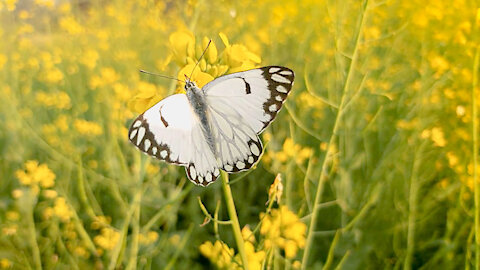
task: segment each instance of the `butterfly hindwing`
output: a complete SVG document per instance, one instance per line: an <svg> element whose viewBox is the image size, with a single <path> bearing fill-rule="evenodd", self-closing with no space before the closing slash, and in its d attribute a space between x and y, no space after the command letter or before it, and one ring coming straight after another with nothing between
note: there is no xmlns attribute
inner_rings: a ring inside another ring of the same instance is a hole
<svg viewBox="0 0 480 270"><path fill-rule="evenodd" d="M250 169L260 158L262 151L262 143L253 129L234 111L227 113L222 112L222 107L218 108L209 107L209 110L211 125L216 144L215 150L216 149L219 166L224 170L231 173Z"/></svg>

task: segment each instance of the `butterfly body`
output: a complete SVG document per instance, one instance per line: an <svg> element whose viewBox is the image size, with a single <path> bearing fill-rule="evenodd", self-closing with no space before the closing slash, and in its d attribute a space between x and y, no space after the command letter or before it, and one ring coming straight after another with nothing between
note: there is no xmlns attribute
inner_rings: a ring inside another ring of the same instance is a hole
<svg viewBox="0 0 480 270"><path fill-rule="evenodd" d="M192 82L187 78L185 89L188 100L200 122L203 134L207 141L208 146L214 155L216 156L216 152L214 138L211 129L207 107L207 102L203 91L193 82Z"/></svg>
<svg viewBox="0 0 480 270"><path fill-rule="evenodd" d="M178 94L167 97L139 116L132 124L129 131L129 140L142 151L161 160L186 167L186 172L189 179L196 184L206 186L215 181L220 174L220 169L232 173L247 170L257 163L261 155L263 147L258 135L273 121L288 95L293 84L294 74L292 70L279 66L269 66L265 67L226 75L213 80L200 89L196 84L187 78L185 89L187 94Z"/></svg>

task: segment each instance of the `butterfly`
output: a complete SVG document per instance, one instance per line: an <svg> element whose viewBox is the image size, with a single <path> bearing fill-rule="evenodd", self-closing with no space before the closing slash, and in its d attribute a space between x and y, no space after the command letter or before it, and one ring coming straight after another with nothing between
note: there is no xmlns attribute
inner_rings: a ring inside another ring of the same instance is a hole
<svg viewBox="0 0 480 270"><path fill-rule="evenodd" d="M185 166L187 176L189 180L198 185L206 186L214 182L220 176L220 169L232 173L248 170L258 162L263 150L262 143L258 135L274 120L290 92L294 81L294 73L291 69L280 66L268 66L221 76L208 83L200 89L197 85L186 76L185 87L186 94L174 94L162 100L137 117L132 123L128 135L129 140L140 150L149 155L168 163Z"/></svg>

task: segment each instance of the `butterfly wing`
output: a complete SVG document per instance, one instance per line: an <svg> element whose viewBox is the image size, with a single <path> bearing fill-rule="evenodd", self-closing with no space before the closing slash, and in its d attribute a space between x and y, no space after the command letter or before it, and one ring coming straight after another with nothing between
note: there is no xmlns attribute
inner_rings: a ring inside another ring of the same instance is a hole
<svg viewBox="0 0 480 270"><path fill-rule="evenodd" d="M249 169L258 161L263 149L258 135L274 120L280 110L292 87L294 79L294 72L287 68L279 66L268 66L262 68L245 71L220 77L209 83L202 88L206 96L212 129L216 144L217 154L220 160L219 165L224 170L228 172L236 172Z"/></svg>
<svg viewBox="0 0 480 270"><path fill-rule="evenodd" d="M129 139L138 149L147 154L161 160L178 165L185 166L188 178L194 183L206 186L217 178L219 174L215 158L207 143L201 130L201 126L190 105L187 98L184 94L177 94L168 97L159 102L139 116L133 122L129 130Z"/></svg>

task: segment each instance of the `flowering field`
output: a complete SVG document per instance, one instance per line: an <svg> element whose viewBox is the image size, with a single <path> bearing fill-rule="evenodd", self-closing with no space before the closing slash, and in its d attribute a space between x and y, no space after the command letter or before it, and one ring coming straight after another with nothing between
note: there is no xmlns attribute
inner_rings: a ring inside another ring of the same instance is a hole
<svg viewBox="0 0 480 270"><path fill-rule="evenodd" d="M480 47L480 8L472 1L399 1L395 0L289 1L172 1L93 1L1 0L0 5L0 124L0 269L243 269L439 269L480 268L480 183L478 179L478 111ZM128 140L128 128L135 117L166 96L183 91L183 85L174 80L139 73L139 68L182 79L199 63L192 77L200 86L222 75L268 65L283 65L295 71L295 86L278 117L261 136L266 150L257 166L248 172L226 175L206 188L193 185L186 177L184 168L166 164L142 154ZM199 59L211 38L211 45Z"/></svg>

